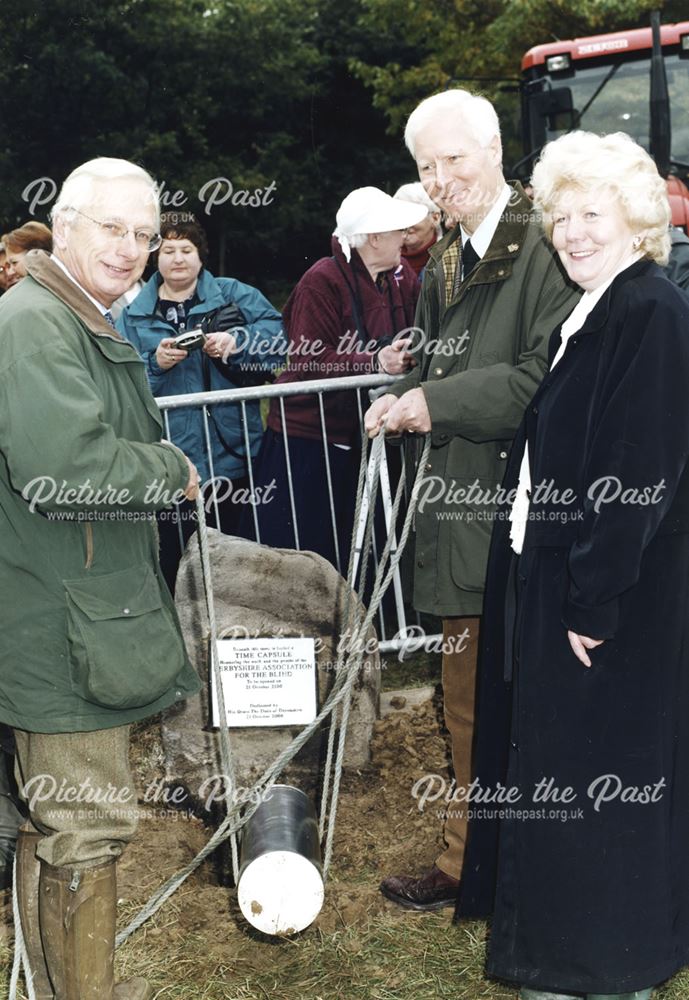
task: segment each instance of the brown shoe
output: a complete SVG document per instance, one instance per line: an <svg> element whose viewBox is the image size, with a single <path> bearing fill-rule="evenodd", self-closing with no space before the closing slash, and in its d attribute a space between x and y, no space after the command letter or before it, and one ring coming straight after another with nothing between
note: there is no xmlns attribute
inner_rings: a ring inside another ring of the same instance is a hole
<svg viewBox="0 0 689 1000"><path fill-rule="evenodd" d="M407 876L392 876L383 880L380 885L380 890L386 898L405 908L421 911L432 911L455 905L459 886L459 880L447 875L434 864L430 871L419 878Z"/></svg>

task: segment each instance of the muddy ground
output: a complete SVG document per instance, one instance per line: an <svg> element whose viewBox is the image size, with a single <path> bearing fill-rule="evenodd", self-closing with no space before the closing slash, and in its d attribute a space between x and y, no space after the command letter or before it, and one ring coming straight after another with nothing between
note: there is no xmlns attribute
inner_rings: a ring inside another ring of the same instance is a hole
<svg viewBox="0 0 689 1000"><path fill-rule="evenodd" d="M434 808L421 813L410 791L417 780L432 771L448 779L448 748L437 698L411 710L399 710L376 723L370 765L361 771L345 773L340 795L333 864L321 913L309 929L290 939L271 938L256 931L243 919L234 890L227 883L227 854L209 858L150 921L132 935L118 953L119 975L146 974L160 998L277 998L287 1000L322 1000L377 997L493 996L510 997L512 992L469 992L451 986L456 974L449 949L459 937L449 909L433 915L407 914L385 900L377 889L384 874L421 871L431 864L440 847L441 821ZM124 928L160 884L190 861L205 843L213 830L198 818L140 803L143 814L138 835L118 866L118 924ZM133 740L133 765L142 790L162 774L162 755L156 726L139 729ZM439 946L439 969L424 972L426 987L413 986L397 958L411 956L409 935L425 954ZM9 900L4 898L4 941L0 961L11 962L12 933ZM447 975L448 992L433 983ZM0 979L0 996L7 996L7 979Z"/></svg>
<svg viewBox="0 0 689 1000"><path fill-rule="evenodd" d="M410 711L400 710L376 723L370 766L358 772L345 774L341 793L333 864L321 913L313 925L293 938L275 938L258 933L243 918L233 889L225 884L227 856L206 861L143 927L136 931L117 953L118 976L145 975L154 987L156 1000L412 1000L516 1000L515 990L483 978L487 926L481 923L453 925L451 909L432 914L408 913L387 902L378 891L379 880L388 873L420 872L431 864L441 845L442 819L433 805L420 812L411 791L416 781L433 772L449 781L447 741L437 697ZM144 806L139 834L119 864L119 926L124 928L163 881L190 862L212 833L200 819ZM133 760L141 789L161 775L162 752L154 725L135 734ZM5 896L0 951L0 999L7 997L12 948L11 909ZM685 1000L689 993L689 978L681 974L658 993L658 1000Z"/></svg>

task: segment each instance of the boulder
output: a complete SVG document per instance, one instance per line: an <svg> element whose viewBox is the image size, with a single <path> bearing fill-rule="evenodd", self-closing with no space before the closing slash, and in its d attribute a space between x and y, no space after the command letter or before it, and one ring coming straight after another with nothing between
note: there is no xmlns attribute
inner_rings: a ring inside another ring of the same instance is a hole
<svg viewBox="0 0 689 1000"><path fill-rule="evenodd" d="M208 536L218 638L315 637L319 711L332 687L347 610L348 585L330 563L315 553L272 548L208 529ZM176 589L176 604L189 654L203 681L201 695L173 707L163 715L162 731L167 785L185 787L199 809L208 804L208 791L216 792L221 769L217 732L210 727L208 668L209 625L201 569L198 537L192 537L180 565ZM380 662L373 628L365 638L365 654L355 683L346 740L345 767L358 768L368 763L373 726L378 713L380 686ZM237 727L229 730L238 792L243 795L300 731L301 727ZM316 799L321 785L328 730L326 721L285 769L279 781L295 784Z"/></svg>

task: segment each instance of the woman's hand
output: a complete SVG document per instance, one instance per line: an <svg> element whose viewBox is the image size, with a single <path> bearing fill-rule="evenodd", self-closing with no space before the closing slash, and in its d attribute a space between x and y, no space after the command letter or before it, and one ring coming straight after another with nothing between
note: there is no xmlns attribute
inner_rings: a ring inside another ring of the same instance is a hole
<svg viewBox="0 0 689 1000"><path fill-rule="evenodd" d="M174 338L163 338L159 343L155 354L156 362L161 369L166 370L170 369L188 357L188 352L180 349L176 347Z"/></svg>
<svg viewBox="0 0 689 1000"><path fill-rule="evenodd" d="M228 332L215 332L207 335L203 348L203 351L210 357L224 360L222 361L227 362L230 356L237 353L237 348L236 339L234 335Z"/></svg>
<svg viewBox="0 0 689 1000"><path fill-rule="evenodd" d="M602 644L606 640L597 640L584 635L580 635L572 631L568 630L567 634L572 650L577 658L587 667L591 667L591 661L586 650L591 650Z"/></svg>
<svg viewBox="0 0 689 1000"><path fill-rule="evenodd" d="M392 375L402 374L410 368L416 366L416 360L412 354L407 351L412 342L410 338L397 340L380 350L377 356L378 369L385 374Z"/></svg>

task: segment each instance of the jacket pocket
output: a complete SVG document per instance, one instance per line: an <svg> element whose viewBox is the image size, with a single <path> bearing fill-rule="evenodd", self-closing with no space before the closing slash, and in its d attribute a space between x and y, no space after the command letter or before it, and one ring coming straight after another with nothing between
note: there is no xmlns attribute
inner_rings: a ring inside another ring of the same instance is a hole
<svg viewBox="0 0 689 1000"><path fill-rule="evenodd" d="M103 575L64 581L67 605L67 635L70 653L70 680L73 691L87 702L111 709L137 708L153 703L168 690L186 663L185 648L171 611L165 606L158 582L150 566L143 563L128 569Z"/></svg>
<svg viewBox="0 0 689 1000"><path fill-rule="evenodd" d="M497 518L507 516L510 508L496 502L499 486L493 479L476 479L464 485L467 500L461 505L451 533L450 544L450 563L452 579L457 586L464 590L481 593L485 588L486 573L491 536Z"/></svg>

